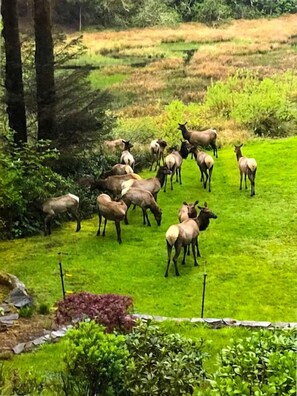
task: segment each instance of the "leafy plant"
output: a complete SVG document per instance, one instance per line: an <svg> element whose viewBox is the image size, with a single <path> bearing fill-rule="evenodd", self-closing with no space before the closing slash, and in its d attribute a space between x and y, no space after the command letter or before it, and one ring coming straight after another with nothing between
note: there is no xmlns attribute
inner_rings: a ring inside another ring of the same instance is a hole
<svg viewBox="0 0 297 396"><path fill-rule="evenodd" d="M126 332L131 329L134 324L134 318L128 313L132 308L132 298L128 296L124 296L113 294L105 294L99 295L83 292L82 292L69 295L58 303L56 314L56 320L58 324L63 324L71 322L74 320L83 320L87 318L94 320L98 323L104 325L109 332L115 329Z"/></svg>
<svg viewBox="0 0 297 396"><path fill-rule="evenodd" d="M30 306L26 305L28 306L24 306L19 309L19 316L25 318L31 318L33 316L35 309L33 306Z"/></svg>
<svg viewBox="0 0 297 396"><path fill-rule="evenodd" d="M120 335L110 334L106 334L104 328L93 321L90 322L80 323L78 327L69 331L67 335L67 342L64 360L66 364L66 375L71 378L81 392L77 393L92 396L96 395L101 396L120 395L123 387L122 379L127 368L127 359L129 354L125 344L125 337Z"/></svg>
<svg viewBox="0 0 297 396"><path fill-rule="evenodd" d="M253 333L252 336L245 339L233 341L233 344L222 351L220 359L220 368L211 381L212 395L234 395L238 394L245 395L296 395L295 371L296 353L296 337L297 333L296 329L286 329L284 330L263 330Z"/></svg>
<svg viewBox="0 0 297 396"><path fill-rule="evenodd" d="M126 335L126 343L133 363L126 372L126 378L125 385L129 395L177 395L193 394L194 389L202 380L204 376L203 364L203 360L207 355L202 351L203 341L197 342L190 339L186 339L177 334L167 334L157 326L144 323L140 323L130 334Z"/></svg>

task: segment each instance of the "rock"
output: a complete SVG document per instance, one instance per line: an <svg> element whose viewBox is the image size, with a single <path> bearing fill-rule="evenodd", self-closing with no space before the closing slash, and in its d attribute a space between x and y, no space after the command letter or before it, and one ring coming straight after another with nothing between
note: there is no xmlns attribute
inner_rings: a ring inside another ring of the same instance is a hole
<svg viewBox="0 0 297 396"><path fill-rule="evenodd" d="M18 288L15 288L10 292L8 298L4 301L7 302L8 302L14 305L15 307L20 308L28 305L31 306L33 305L32 298L27 293L27 292L22 289L17 287Z"/></svg>
<svg viewBox="0 0 297 396"><path fill-rule="evenodd" d="M19 354L23 352L25 348L25 343L21 343L19 344L18 344L13 348L12 349L15 354Z"/></svg>
<svg viewBox="0 0 297 396"><path fill-rule="evenodd" d="M46 338L43 336L40 337L32 341L33 345L37 346L38 345L44 344L46 342Z"/></svg>
<svg viewBox="0 0 297 396"><path fill-rule="evenodd" d="M0 316L0 322L5 321L10 321L17 320L19 317L20 316L16 313L8 315Z"/></svg>
<svg viewBox="0 0 297 396"><path fill-rule="evenodd" d="M240 326L246 327L257 328L266 328L270 326L271 324L271 322L257 321L241 321Z"/></svg>

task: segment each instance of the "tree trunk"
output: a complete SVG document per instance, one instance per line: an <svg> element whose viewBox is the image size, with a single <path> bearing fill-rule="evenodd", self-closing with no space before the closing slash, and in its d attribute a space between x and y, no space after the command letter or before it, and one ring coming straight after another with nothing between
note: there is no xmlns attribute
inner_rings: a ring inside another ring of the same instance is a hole
<svg viewBox="0 0 297 396"><path fill-rule="evenodd" d="M82 28L82 13L81 6L79 6L79 32L81 32Z"/></svg>
<svg viewBox="0 0 297 396"><path fill-rule="evenodd" d="M50 0L34 0L34 18L35 40L35 59L36 77L37 99L38 127L38 139L49 139L54 140L56 137L56 98L54 72L54 60L53 41L51 31L51 13Z"/></svg>
<svg viewBox="0 0 297 396"><path fill-rule="evenodd" d="M5 67L5 82L7 111L10 128L15 131L14 140L17 144L22 141L27 143L26 113L25 109L24 94L22 75L22 66L20 40L17 13L17 0L2 0L1 10L3 25L2 33L5 43L6 64Z"/></svg>

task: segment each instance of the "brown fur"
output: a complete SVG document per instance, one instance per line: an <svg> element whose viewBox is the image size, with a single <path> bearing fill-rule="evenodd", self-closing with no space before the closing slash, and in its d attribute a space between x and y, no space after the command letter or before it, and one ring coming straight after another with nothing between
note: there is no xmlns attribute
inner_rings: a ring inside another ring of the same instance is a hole
<svg viewBox="0 0 297 396"><path fill-rule="evenodd" d="M44 201L41 207L43 212L46 216L44 220L44 235L51 235L51 223L53 218L58 214L67 212L72 214L75 218L77 222L77 226L76 231L77 232L81 229L79 211L79 198L72 194L68 194L62 196L50 198Z"/></svg>
<svg viewBox="0 0 297 396"><path fill-rule="evenodd" d="M97 236L100 235L100 231L102 219L104 216L104 227L103 231L102 236L105 236L106 225L108 220L114 221L117 233L117 240L120 244L122 243L120 221L124 219L126 214L127 208L126 204L122 201L113 201L109 195L105 194L100 194L97 198L97 202L99 218L99 227L97 232Z"/></svg>
<svg viewBox="0 0 297 396"><path fill-rule="evenodd" d="M148 226L151 226L148 216L147 211L148 208L153 213L156 221L158 225L161 225L162 213L153 196L150 192L139 188L131 187L132 188L128 188L124 189L122 193L122 200L127 204L127 210L125 219L125 223L128 224L127 214L131 204L141 207L143 214L143 224L145 225L147 220Z"/></svg>
<svg viewBox="0 0 297 396"><path fill-rule="evenodd" d="M216 139L217 139L217 133L215 129L209 129L202 131L195 131L187 130L186 125L188 124L186 123L184 124L178 124L178 129L181 130L184 139L188 140L192 145L196 147L201 146L205 148L205 147L210 146L213 148L213 153L216 158L218 158Z"/></svg>
<svg viewBox="0 0 297 396"><path fill-rule="evenodd" d="M255 159L253 158L248 158L243 156L241 151L241 147L244 145L242 144L238 146L234 145L234 151L236 154L236 158L237 158L240 175L240 191L242 188L242 179L244 174L245 184L245 189L247 189L246 177L248 176L249 179L251 183L251 196L255 195L255 180L257 168L257 164Z"/></svg>

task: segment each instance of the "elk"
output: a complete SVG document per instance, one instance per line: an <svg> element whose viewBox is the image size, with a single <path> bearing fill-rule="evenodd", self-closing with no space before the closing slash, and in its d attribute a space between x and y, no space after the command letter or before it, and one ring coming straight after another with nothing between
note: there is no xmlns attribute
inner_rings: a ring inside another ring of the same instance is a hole
<svg viewBox="0 0 297 396"><path fill-rule="evenodd" d="M132 179L127 181L123 183L123 189L129 187L134 187L143 189L148 191L151 192L156 202L157 200L157 195L163 186L167 175L171 174L172 172L166 167L168 166L160 166L156 175L156 176L151 178L139 180L134 180Z"/></svg>
<svg viewBox="0 0 297 396"><path fill-rule="evenodd" d="M246 179L247 175L251 183L251 197L256 194L255 193L255 180L257 168L257 163L255 159L253 158L248 158L242 155L241 148L244 145L242 144L238 146L234 145L234 151L236 154L236 156L240 173L240 190L242 190L242 181L243 175L244 173L245 185L245 189L247 189L247 184Z"/></svg>
<svg viewBox="0 0 297 396"><path fill-rule="evenodd" d="M165 274L165 277L168 277L168 274L173 246L175 247L175 254L173 258L175 269L176 276L179 276L179 273L177 265L177 261L182 247L184 248L184 253L183 257L182 264L185 264L185 260L187 248L191 243L192 247L192 250L194 258L194 266L199 266L196 257L196 249L197 251L197 256L201 257L198 244L198 237L200 232L206 229L209 223L209 218L218 218L208 207L206 201L203 207L199 207L200 211L199 215L197 217L188 219L179 224L173 225L169 227L166 233L167 250L168 256L167 266Z"/></svg>
<svg viewBox="0 0 297 396"><path fill-rule="evenodd" d="M104 172L101 176L102 178L106 178L109 176L117 175L121 175L133 173L133 169L128 165L122 164L116 164L109 170Z"/></svg>
<svg viewBox="0 0 297 396"><path fill-rule="evenodd" d="M189 204L185 202L183 202L183 206L179 209L178 217L179 219L180 224L181 223L186 220L190 218L194 218L197 217L198 214L195 206L198 204L198 200L196 200L193 204ZM190 246L188 246L187 253L189 256L190 254Z"/></svg>
<svg viewBox="0 0 297 396"><path fill-rule="evenodd" d="M46 215L44 221L44 235L51 235L51 223L53 218L58 214L67 212L73 215L77 222L76 232L80 231L81 227L80 223L79 208L79 197L70 193L65 195L57 197L49 198L43 202L41 208L44 214Z"/></svg>
<svg viewBox="0 0 297 396"><path fill-rule="evenodd" d="M112 151L117 151L124 150L124 144L122 139L117 139L113 140L108 140L104 141L104 146L107 150Z"/></svg>
<svg viewBox="0 0 297 396"><path fill-rule="evenodd" d="M160 167L160 160L162 159L164 166L164 149L166 148L167 144L167 142L166 141L162 139L157 139L159 140L155 140L151 141L150 145L151 161L151 165L150 169L151 171L154 163L155 162L156 162L155 171L159 165Z"/></svg>
<svg viewBox="0 0 297 396"><path fill-rule="evenodd" d="M181 144L181 148L178 152L175 147L171 147L172 152L168 155L165 158L165 165L166 163L168 169L172 171L171 177L170 182L171 180L171 190L173 190L173 177L175 173L176 175L176 181L177 183L179 179L180 184L182 184L181 173L181 167L183 159L186 159L189 153L188 147L188 143L184 141L183 140ZM166 192L167 181L167 177L166 177L164 185L164 192Z"/></svg>
<svg viewBox="0 0 297 396"><path fill-rule="evenodd" d="M195 131L187 130L186 126L187 124L188 123L182 124L179 123L178 129L182 132L182 135L184 139L188 140L188 142L197 147L198 146L206 147L210 145L212 147L214 156L218 158L216 139L217 139L217 133L215 129L209 129L202 131Z"/></svg>
<svg viewBox="0 0 297 396"><path fill-rule="evenodd" d="M127 209L125 219L125 224L128 224L128 219L127 214L131 204L141 207L143 214L143 224L145 225L147 220L147 226L151 226L148 216L147 211L148 208L152 212L159 227L161 225L162 215L162 211L157 204L152 194L148 191L138 188L132 187L128 188L124 189L122 193L122 200L127 204Z"/></svg>
<svg viewBox="0 0 297 396"><path fill-rule="evenodd" d="M110 192L115 196L120 196L120 195L122 191L122 186L123 182L124 182L131 179L137 180L141 179L141 177L134 173L130 173L132 174L110 176L105 179L101 179L93 181L90 182L91 186L91 190L97 189L102 190L106 190Z"/></svg>
<svg viewBox="0 0 297 396"><path fill-rule="evenodd" d="M204 185L204 189L206 189L207 185L207 180L208 182L209 188L209 192L211 192L211 179L214 165L214 161L212 157L206 153L198 150L194 145L190 150L195 156L197 164L200 170L201 175L201 179L200 180L203 184ZM204 177L205 175L205 179L204 181Z"/></svg>
<svg viewBox="0 0 297 396"><path fill-rule="evenodd" d="M121 155L120 159L120 163L123 164L129 165L134 170L135 161L133 156L130 152L130 150L133 146L133 144L131 144L129 140L126 141L124 140L121 141L124 143L124 150Z"/></svg>
<svg viewBox="0 0 297 396"><path fill-rule="evenodd" d="M127 208L126 204L122 201L113 201L109 195L105 194L100 194L97 198L96 202L97 202L98 211L99 219L99 227L97 232L97 236L99 236L101 227L102 217L104 217L104 227L103 231L102 236L105 236L106 225L108 220L114 221L116 229L117 235L117 240L120 245L122 243L120 221L124 219L126 214Z"/></svg>

